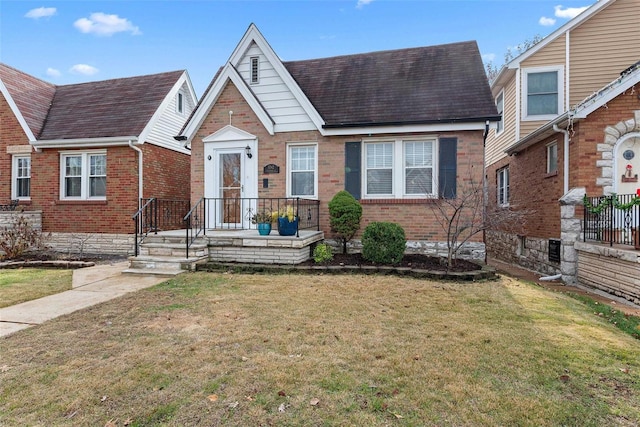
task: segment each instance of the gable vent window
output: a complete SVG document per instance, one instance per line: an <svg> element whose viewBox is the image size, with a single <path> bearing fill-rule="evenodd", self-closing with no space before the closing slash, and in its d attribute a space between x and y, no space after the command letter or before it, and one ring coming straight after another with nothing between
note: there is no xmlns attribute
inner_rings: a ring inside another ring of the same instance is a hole
<svg viewBox="0 0 640 427"><path fill-rule="evenodd" d="M251 84L258 84L259 82L259 58L257 57L251 57L250 62L251 66L250 71L251 75L250 76L250 80Z"/></svg>
<svg viewBox="0 0 640 427"><path fill-rule="evenodd" d="M184 114L184 96L182 92L180 92L177 94L176 105L176 110L178 114Z"/></svg>

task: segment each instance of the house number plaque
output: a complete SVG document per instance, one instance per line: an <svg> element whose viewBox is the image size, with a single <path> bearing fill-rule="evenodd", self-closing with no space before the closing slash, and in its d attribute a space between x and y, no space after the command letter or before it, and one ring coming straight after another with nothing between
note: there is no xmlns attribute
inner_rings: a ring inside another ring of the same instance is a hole
<svg viewBox="0 0 640 427"><path fill-rule="evenodd" d="M263 171L264 174L276 174L280 173L280 168L278 165L272 164L268 164L264 166Z"/></svg>

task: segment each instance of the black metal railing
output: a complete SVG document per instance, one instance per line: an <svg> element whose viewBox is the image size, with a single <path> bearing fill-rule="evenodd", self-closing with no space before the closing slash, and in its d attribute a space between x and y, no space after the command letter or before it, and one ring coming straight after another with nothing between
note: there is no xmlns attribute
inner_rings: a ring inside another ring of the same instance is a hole
<svg viewBox="0 0 640 427"><path fill-rule="evenodd" d="M613 194L609 196L584 197L584 212L583 227L584 241L596 241L607 243L611 246L616 244L640 247L640 196L632 194L621 195Z"/></svg>
<svg viewBox="0 0 640 427"><path fill-rule="evenodd" d="M257 222L253 220L255 214L271 215L275 224L275 216L294 216L297 220L295 234L299 238L299 231L307 229L320 230L319 215L320 202L316 200L297 198L201 198L191 209L183 219L186 230L186 256L189 257L189 249L198 236L206 234L206 230L232 230L257 229Z"/></svg>
<svg viewBox="0 0 640 427"><path fill-rule="evenodd" d="M138 257L139 251L139 247L142 242L151 232L156 233L162 230L174 230L181 229L184 223L183 219L185 215L189 210L190 202L187 200L175 200L167 199L149 198L140 200L140 208L132 217L135 224L134 255Z"/></svg>

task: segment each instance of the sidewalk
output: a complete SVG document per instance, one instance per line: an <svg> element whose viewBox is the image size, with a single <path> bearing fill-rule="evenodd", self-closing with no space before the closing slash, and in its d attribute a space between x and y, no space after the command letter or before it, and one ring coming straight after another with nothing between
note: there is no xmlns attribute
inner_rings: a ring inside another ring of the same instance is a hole
<svg viewBox="0 0 640 427"><path fill-rule="evenodd" d="M64 292L0 309L0 337L44 322L57 317L116 298L125 294L149 287L167 280L169 278L149 275L126 275L122 273L128 266L128 261L101 265L74 270L72 280L72 289Z"/></svg>
<svg viewBox="0 0 640 427"><path fill-rule="evenodd" d="M543 275L494 259L490 258L486 261L490 266L494 267L498 273L525 281L534 283L544 288L559 292L569 292L590 297L594 300L614 307L624 313L640 317L640 306L634 304L630 301L607 293L602 291L581 286L566 285L559 281L548 282L539 280Z"/></svg>

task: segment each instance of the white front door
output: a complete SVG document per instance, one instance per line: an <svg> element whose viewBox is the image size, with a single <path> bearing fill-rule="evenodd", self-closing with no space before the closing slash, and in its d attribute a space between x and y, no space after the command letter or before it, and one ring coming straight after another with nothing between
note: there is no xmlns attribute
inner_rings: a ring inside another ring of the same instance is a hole
<svg viewBox="0 0 640 427"><path fill-rule="evenodd" d="M243 228L249 228L251 216L255 211L257 192L257 165L256 156L248 157L245 151L247 145L253 146L255 141L249 143L244 140L242 144L220 144L206 143L204 152L205 156L204 181L207 215L207 228L230 228L234 229Z"/></svg>

